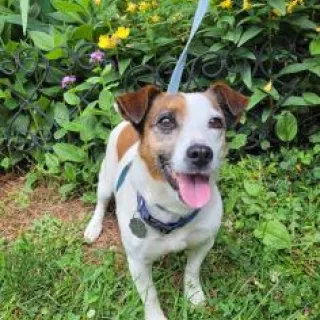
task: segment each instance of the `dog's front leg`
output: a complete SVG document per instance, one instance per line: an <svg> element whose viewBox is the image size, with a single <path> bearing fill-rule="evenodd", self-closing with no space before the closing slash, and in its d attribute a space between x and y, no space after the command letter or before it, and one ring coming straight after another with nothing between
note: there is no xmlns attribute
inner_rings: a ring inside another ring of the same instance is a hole
<svg viewBox="0 0 320 320"><path fill-rule="evenodd" d="M205 301L205 296L202 289L200 281L200 271L201 265L206 256L213 245L215 239L210 239L201 245L188 250L188 256L187 263L185 271L184 280L184 293L187 298L193 305L197 306L203 304Z"/></svg>
<svg viewBox="0 0 320 320"><path fill-rule="evenodd" d="M137 288L139 294L144 304L145 316L145 320L165 320L167 319L164 315L162 310L161 310L156 290L153 283L152 276L152 264L141 261L137 261L136 259L132 259L128 257L129 268L133 279Z"/></svg>

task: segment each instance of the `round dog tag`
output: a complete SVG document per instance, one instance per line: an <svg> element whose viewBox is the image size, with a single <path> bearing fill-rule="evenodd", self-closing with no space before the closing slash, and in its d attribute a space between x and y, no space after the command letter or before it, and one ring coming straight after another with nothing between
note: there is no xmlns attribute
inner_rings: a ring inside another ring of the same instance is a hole
<svg viewBox="0 0 320 320"><path fill-rule="evenodd" d="M140 220L142 219L136 218L132 218L130 221L129 227L130 227L132 233L139 238L145 238L147 234L147 229L143 221Z"/></svg>

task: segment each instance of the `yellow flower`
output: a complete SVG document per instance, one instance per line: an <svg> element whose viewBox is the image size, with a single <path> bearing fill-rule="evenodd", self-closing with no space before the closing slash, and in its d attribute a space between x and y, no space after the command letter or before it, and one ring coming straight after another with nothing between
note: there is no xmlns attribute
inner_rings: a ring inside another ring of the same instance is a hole
<svg viewBox="0 0 320 320"><path fill-rule="evenodd" d="M320 32L320 27L316 27L315 30L316 32Z"/></svg>
<svg viewBox="0 0 320 320"><path fill-rule="evenodd" d="M152 16L151 19L152 22L155 23L159 22L161 20L160 16L155 14L155 15Z"/></svg>
<svg viewBox="0 0 320 320"><path fill-rule="evenodd" d="M115 36L102 35L99 37L99 41L98 44L99 48L104 49L112 49L116 47L117 45L117 38L113 37Z"/></svg>
<svg viewBox="0 0 320 320"><path fill-rule="evenodd" d="M304 2L304 0L291 0L287 7L287 13L290 13L288 14L292 13L298 4L302 5Z"/></svg>
<svg viewBox="0 0 320 320"><path fill-rule="evenodd" d="M231 0L225 0L221 2L219 6L224 9L228 9L232 8L233 4L233 1Z"/></svg>
<svg viewBox="0 0 320 320"><path fill-rule="evenodd" d="M128 2L126 11L132 13L134 13L136 11L137 7L137 5L131 2Z"/></svg>
<svg viewBox="0 0 320 320"><path fill-rule="evenodd" d="M101 0L94 0L95 5L100 6L101 2Z"/></svg>
<svg viewBox="0 0 320 320"><path fill-rule="evenodd" d="M177 22L183 18L181 17L183 17L181 13L177 13L172 16L172 20L173 22Z"/></svg>
<svg viewBox="0 0 320 320"><path fill-rule="evenodd" d="M150 7L151 6L150 3L145 2L147 1L141 1L139 4L139 11L143 12L147 11Z"/></svg>
<svg viewBox="0 0 320 320"><path fill-rule="evenodd" d="M272 89L272 82L270 79L269 81L264 87L264 91L267 91L265 92L270 93Z"/></svg>
<svg viewBox="0 0 320 320"><path fill-rule="evenodd" d="M119 39L125 39L129 36L130 32L130 28L120 27L119 26L114 35L114 36Z"/></svg>
<svg viewBox="0 0 320 320"><path fill-rule="evenodd" d="M243 10L246 10L247 11L251 9L252 7L252 3L251 5L250 0L243 0Z"/></svg>

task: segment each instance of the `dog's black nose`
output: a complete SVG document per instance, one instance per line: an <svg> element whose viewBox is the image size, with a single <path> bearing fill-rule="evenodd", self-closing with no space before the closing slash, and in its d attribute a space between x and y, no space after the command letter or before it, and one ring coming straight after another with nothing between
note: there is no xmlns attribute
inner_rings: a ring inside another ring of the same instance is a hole
<svg viewBox="0 0 320 320"><path fill-rule="evenodd" d="M197 144L196 144L189 147L186 152L188 161L193 165L200 168L205 166L209 164L212 161L213 157L213 152L211 148L205 145Z"/></svg>

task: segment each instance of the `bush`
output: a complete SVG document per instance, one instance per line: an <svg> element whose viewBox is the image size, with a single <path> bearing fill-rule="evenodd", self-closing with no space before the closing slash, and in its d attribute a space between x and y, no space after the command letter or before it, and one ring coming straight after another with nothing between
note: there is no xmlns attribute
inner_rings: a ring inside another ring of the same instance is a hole
<svg viewBox="0 0 320 320"><path fill-rule="evenodd" d="M74 0L30 1L30 9L22 7L24 13L28 12L28 25L25 13L20 20L20 9L16 2L0 0L2 47L0 51L0 152L1 156L0 165L5 169L36 162L40 173L57 177L66 183L65 192L70 191L83 181L93 184L108 132L121 119L113 110L114 96L121 90L131 90L146 83L154 82L165 89L175 62L187 38L196 5L196 1L151 1L129 2L117 0L102 1ZM182 86L185 91L202 90L216 80L225 80L251 97L247 113L241 121L243 125L229 132L230 149L256 152L289 143L300 145L319 138L320 99L319 94L320 58L320 44L318 20L320 6L314 1L283 0L262 2L254 1L226 1L211 1L210 10L192 44ZM24 37L22 25L27 26ZM92 52L99 58L93 59Z"/></svg>

